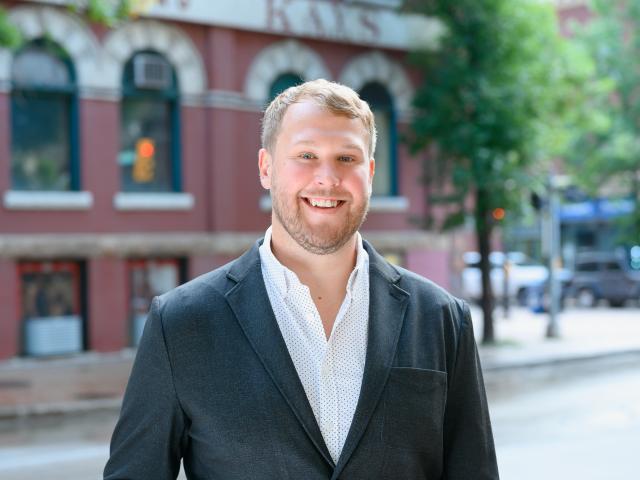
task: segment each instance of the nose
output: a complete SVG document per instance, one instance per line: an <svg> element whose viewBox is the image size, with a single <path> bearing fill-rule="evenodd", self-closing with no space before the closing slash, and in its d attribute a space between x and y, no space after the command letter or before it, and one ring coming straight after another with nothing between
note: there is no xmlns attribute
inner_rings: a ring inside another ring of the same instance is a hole
<svg viewBox="0 0 640 480"><path fill-rule="evenodd" d="M320 186L330 187L334 187L340 185L340 179L339 175L335 166L328 162L324 162L317 166L315 173L314 178L315 183Z"/></svg>

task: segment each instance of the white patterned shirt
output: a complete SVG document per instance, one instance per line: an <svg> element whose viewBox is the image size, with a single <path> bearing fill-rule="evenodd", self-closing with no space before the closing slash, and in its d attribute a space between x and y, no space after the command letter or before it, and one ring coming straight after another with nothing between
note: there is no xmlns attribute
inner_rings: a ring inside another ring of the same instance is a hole
<svg viewBox="0 0 640 480"><path fill-rule="evenodd" d="M337 315L330 335L327 341L321 318L307 286L302 284L295 273L281 264L274 256L271 249L271 227L266 231L264 242L259 249L263 276L269 298L275 317L324 439L333 460L337 463L351 425L359 397L363 377L366 352L369 309L369 257L362 245L362 237L357 232L357 254L356 265L348 280L345 297Z"/></svg>

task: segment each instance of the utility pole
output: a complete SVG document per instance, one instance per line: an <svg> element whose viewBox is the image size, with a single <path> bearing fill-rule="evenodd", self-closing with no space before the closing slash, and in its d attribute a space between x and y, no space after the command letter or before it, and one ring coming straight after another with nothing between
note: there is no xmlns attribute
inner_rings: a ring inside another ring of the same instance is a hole
<svg viewBox="0 0 640 480"><path fill-rule="evenodd" d="M560 205L560 191L569 185L569 177L564 175L558 175L550 174L547 185L548 207L544 217L546 226L543 230L543 250L547 244L549 277L548 276L549 286L550 303L549 310L549 319L546 332L546 338L555 338L559 337L558 315L560 310L561 287L558 276L557 271L561 264L561 246L559 213Z"/></svg>

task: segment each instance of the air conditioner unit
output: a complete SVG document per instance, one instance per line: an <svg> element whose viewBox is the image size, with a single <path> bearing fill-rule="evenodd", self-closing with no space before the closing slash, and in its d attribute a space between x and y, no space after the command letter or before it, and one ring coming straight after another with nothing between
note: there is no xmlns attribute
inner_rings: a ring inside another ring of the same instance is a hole
<svg viewBox="0 0 640 480"><path fill-rule="evenodd" d="M161 57L155 54L149 53L140 53L135 56L133 60L133 64L134 84L136 88L140 88L162 90L171 87L172 83L172 70L169 64Z"/></svg>

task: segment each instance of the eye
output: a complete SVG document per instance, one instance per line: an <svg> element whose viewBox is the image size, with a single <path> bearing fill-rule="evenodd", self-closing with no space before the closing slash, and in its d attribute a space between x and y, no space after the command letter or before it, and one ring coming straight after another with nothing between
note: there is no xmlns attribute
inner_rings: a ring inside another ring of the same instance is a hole
<svg viewBox="0 0 640 480"><path fill-rule="evenodd" d="M355 158L351 156L345 155L338 157L338 159L340 162L347 163L351 163L355 161Z"/></svg>
<svg viewBox="0 0 640 480"><path fill-rule="evenodd" d="M311 153L307 152L304 152L299 155L301 159L314 159L315 157L315 155Z"/></svg>

